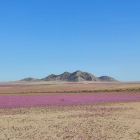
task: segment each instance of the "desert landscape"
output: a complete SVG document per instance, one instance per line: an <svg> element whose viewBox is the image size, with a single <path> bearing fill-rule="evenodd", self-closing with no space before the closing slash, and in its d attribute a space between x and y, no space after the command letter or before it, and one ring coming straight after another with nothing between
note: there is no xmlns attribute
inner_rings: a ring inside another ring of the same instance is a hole
<svg viewBox="0 0 140 140"><path fill-rule="evenodd" d="M119 140L140 140L140 125L139 127L140 119L140 108L139 110L140 102L140 84L138 83L107 82L68 82L60 81L62 82L52 81L30 82L10 82L6 84L4 83L0 85L0 140L39 140L37 139L46 140Z"/></svg>
<svg viewBox="0 0 140 140"><path fill-rule="evenodd" d="M140 140L140 48L140 0L47 0L0 0L0 140Z"/></svg>

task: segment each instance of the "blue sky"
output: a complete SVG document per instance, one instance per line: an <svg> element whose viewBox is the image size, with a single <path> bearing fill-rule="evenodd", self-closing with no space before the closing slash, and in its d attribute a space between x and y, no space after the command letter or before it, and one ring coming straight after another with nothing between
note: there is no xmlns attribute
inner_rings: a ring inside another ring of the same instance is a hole
<svg viewBox="0 0 140 140"><path fill-rule="evenodd" d="M30 76L34 77L41 78L51 73L54 73L58 74L65 71L70 71L81 70L91 72L98 76L103 75L109 75L124 81L140 81L140 7L140 0L19 0L1 0L0 3L0 81L15 80Z"/></svg>

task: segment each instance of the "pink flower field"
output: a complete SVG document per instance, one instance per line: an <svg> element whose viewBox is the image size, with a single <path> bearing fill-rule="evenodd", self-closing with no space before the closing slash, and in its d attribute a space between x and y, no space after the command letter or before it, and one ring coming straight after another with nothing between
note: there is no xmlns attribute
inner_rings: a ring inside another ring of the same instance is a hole
<svg viewBox="0 0 140 140"><path fill-rule="evenodd" d="M129 94L103 94L85 95L77 95L73 94L75 95L57 95L53 96L49 95L27 96L13 96L15 95L7 96L0 96L0 108L10 108L27 107L31 107L46 106L69 105L81 105L92 104L99 103L116 102L125 102L136 101L140 101L140 95L138 94L133 94L135 95Z"/></svg>

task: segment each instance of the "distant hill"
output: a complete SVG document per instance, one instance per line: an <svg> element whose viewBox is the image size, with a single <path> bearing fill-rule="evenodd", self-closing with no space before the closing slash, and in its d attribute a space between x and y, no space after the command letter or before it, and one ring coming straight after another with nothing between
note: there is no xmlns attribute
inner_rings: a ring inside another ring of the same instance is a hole
<svg viewBox="0 0 140 140"><path fill-rule="evenodd" d="M97 81L110 82L114 82L118 81L114 78L109 76L105 76L97 77L96 76L92 74L87 72L83 72L79 70L72 73L68 72L65 72L59 75L52 74L46 77L41 79L37 79L30 77L22 79L21 81L25 81L29 82L42 80L40 81L66 81L73 82L88 81Z"/></svg>
<svg viewBox="0 0 140 140"><path fill-rule="evenodd" d="M52 74L40 80L47 81L68 81L68 79L71 74L72 73L67 72L63 72L65 73L58 75Z"/></svg>
<svg viewBox="0 0 140 140"><path fill-rule="evenodd" d="M30 82L34 81L38 81L40 79L36 79L31 77L26 77L28 78L25 78L19 81L26 81Z"/></svg>
<svg viewBox="0 0 140 140"><path fill-rule="evenodd" d="M47 81L68 81L73 82L88 81L100 81L113 82L117 81L116 79L109 76L105 76L97 77L96 76L92 74L87 72L83 72L79 70L80 71L76 71L72 73L66 72L63 73L59 75L52 74L40 80Z"/></svg>
<svg viewBox="0 0 140 140"><path fill-rule="evenodd" d="M99 79L92 74L85 72L79 71L77 71L72 73L66 72L65 72L62 74L58 75L52 74L48 76L47 77L42 79L42 80L47 81L69 81L73 82L84 81L96 81Z"/></svg>
<svg viewBox="0 0 140 140"><path fill-rule="evenodd" d="M109 76L102 76L97 78L101 81L106 81L111 82L118 81L114 78Z"/></svg>

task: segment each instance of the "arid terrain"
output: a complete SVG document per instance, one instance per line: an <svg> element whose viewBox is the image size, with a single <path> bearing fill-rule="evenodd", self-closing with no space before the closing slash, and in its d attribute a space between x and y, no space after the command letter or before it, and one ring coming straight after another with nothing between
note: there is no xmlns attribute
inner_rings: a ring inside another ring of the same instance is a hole
<svg viewBox="0 0 140 140"><path fill-rule="evenodd" d="M61 82L57 83L53 82L20 82L16 83L6 83L0 85L0 140L66 140L139 140L140 138L140 83L96 83L92 82L74 83L65 83Z"/></svg>
<svg viewBox="0 0 140 140"><path fill-rule="evenodd" d="M0 140L39 140L37 139L45 140L120 140L140 140L140 102L135 103L120 103L108 104L86 105L71 106L63 107L65 106L57 107L46 107L34 108L6 109L0 109Z"/></svg>
<svg viewBox="0 0 140 140"><path fill-rule="evenodd" d="M41 94L50 95L50 94L52 95L55 93L77 93L93 93L91 94L98 92L119 92L123 91L124 92L140 92L140 83L130 83L112 82L57 82L53 81L55 82L20 82L6 83L0 84L0 95L36 95L34 94L43 95Z"/></svg>
<svg viewBox="0 0 140 140"><path fill-rule="evenodd" d="M0 140L140 140L140 0L0 0Z"/></svg>

